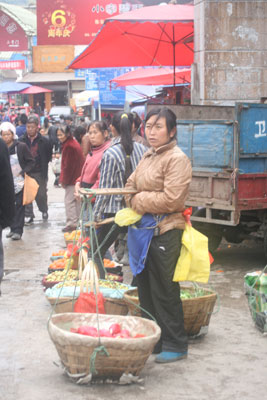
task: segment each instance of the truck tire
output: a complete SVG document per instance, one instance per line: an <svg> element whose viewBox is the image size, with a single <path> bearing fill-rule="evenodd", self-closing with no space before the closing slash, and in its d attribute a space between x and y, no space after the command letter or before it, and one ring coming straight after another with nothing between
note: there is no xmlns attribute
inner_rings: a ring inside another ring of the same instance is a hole
<svg viewBox="0 0 267 400"><path fill-rule="evenodd" d="M220 226L203 222L196 221L192 221L192 224L194 228L208 237L208 247L210 252L212 253L217 249L221 242L222 238L222 231ZM204 217L205 215L205 209L201 209L196 211L193 215L195 216Z"/></svg>

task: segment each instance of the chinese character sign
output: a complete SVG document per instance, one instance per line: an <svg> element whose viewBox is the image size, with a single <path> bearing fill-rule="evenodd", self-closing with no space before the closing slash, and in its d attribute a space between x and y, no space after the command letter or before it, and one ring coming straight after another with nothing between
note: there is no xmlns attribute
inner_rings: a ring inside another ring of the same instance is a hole
<svg viewBox="0 0 267 400"><path fill-rule="evenodd" d="M122 0L47 0L37 0L37 31L38 45L56 45L67 44L78 45L89 44L96 35L103 24L105 19L131 10L144 5L137 0L135 4L129 3Z"/></svg>
<svg viewBox="0 0 267 400"><path fill-rule="evenodd" d="M1 11L0 12L0 51L23 51L28 50L28 40L26 35L24 31L18 23L9 16Z"/></svg>

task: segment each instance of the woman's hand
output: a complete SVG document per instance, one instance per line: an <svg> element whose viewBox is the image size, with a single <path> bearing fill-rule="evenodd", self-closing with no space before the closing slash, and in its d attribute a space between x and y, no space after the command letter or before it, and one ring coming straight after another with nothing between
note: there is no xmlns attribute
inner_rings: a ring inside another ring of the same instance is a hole
<svg viewBox="0 0 267 400"><path fill-rule="evenodd" d="M80 196L79 192L80 186L80 182L76 182L75 186L74 195L76 199L76 200L80 200Z"/></svg>

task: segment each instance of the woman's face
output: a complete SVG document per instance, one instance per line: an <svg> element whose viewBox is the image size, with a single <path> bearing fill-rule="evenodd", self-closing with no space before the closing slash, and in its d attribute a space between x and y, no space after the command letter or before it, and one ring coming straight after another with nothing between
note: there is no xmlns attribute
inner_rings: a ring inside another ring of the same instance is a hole
<svg viewBox="0 0 267 400"><path fill-rule="evenodd" d="M62 143L64 143L66 141L67 137L64 133L63 131L59 130L58 130L57 134L58 140Z"/></svg>
<svg viewBox="0 0 267 400"><path fill-rule="evenodd" d="M175 135L175 128L169 133L167 129L166 120L163 116L157 120L158 116L154 115L146 122L145 129L145 133L148 141L151 146L156 149L170 142L171 138Z"/></svg>
<svg viewBox="0 0 267 400"><path fill-rule="evenodd" d="M105 138L107 137L108 133L107 131L106 134L101 132L95 124L94 124L90 126L89 133L90 142L93 148L101 145L105 142Z"/></svg>
<svg viewBox="0 0 267 400"><path fill-rule="evenodd" d="M14 142L14 137L13 133L9 130L7 131L3 131L1 132L2 138L8 147L9 146Z"/></svg>

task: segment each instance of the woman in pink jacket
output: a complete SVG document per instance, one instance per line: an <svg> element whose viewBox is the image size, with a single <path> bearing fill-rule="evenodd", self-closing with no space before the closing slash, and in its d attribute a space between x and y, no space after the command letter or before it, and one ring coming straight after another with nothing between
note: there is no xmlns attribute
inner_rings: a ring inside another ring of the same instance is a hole
<svg viewBox="0 0 267 400"><path fill-rule="evenodd" d="M79 188L98 188L100 177L100 172L99 168L103 153L110 145L109 136L106 123L103 121L93 121L90 126L89 131L89 135L91 146L91 150L87 156L82 170L81 175L76 181L75 189L75 193L77 200L79 197Z"/></svg>

